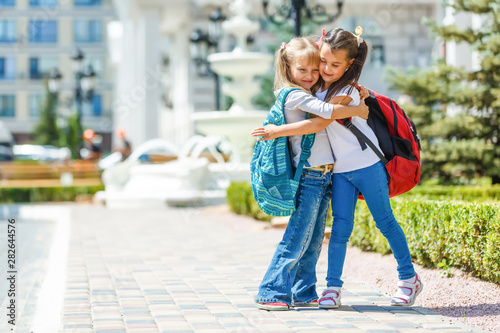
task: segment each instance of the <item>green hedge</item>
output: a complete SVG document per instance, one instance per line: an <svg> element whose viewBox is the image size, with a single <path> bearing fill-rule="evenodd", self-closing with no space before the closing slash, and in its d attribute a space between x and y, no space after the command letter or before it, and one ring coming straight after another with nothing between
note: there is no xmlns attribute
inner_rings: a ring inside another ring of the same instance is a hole
<svg viewBox="0 0 500 333"><path fill-rule="evenodd" d="M429 267L454 266L465 270L483 279L500 283L500 202L500 186L473 187L457 186L426 186L419 187L404 195L391 199L391 203L395 216L405 232L412 255L417 263ZM365 251L374 251L384 254L392 253L387 241L377 228L365 202L360 200L356 209L354 229L349 242ZM234 212L251 216L260 220L270 220L271 217L262 212L253 198L251 185L244 183L232 183L228 190L228 203ZM468 201L485 201L481 203L465 202L453 200L442 201L425 199L425 198L444 198Z"/></svg>
<svg viewBox="0 0 500 333"><path fill-rule="evenodd" d="M396 218L405 232L411 253L417 263L429 267L437 267L443 260L450 265L458 267L486 280L500 283L500 204L468 203L448 201L406 200L402 198L391 199L393 210ZM353 233L350 240L352 244L364 250L386 254L391 252L388 243L376 227L365 202L360 201L356 210L356 219Z"/></svg>
<svg viewBox="0 0 500 333"><path fill-rule="evenodd" d="M61 187L28 188L0 188L0 203L12 203L35 202L51 202L74 201L77 195L92 195L99 191L104 190L104 185L100 185L96 186Z"/></svg>
<svg viewBox="0 0 500 333"><path fill-rule="evenodd" d="M426 186L420 186L420 185L403 195L405 197L415 196L423 199L438 200L457 200L473 202L500 201L500 185L478 186L444 186L440 185Z"/></svg>
<svg viewBox="0 0 500 333"><path fill-rule="evenodd" d="M247 215L261 221L270 221L272 217L263 212L258 205L253 196L252 189L251 185L245 182L232 182L227 191L227 199L230 209L234 212L238 214Z"/></svg>

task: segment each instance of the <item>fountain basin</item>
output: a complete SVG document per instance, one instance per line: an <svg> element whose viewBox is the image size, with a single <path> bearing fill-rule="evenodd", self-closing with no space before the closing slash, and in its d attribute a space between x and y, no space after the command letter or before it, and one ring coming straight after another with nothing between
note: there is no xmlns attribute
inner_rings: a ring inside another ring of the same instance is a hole
<svg viewBox="0 0 500 333"><path fill-rule="evenodd" d="M207 57L213 71L220 75L231 77L237 80L242 77L251 79L256 75L261 75L265 73L270 69L273 58L270 54L250 52L236 52L213 53Z"/></svg>
<svg viewBox="0 0 500 333"><path fill-rule="evenodd" d="M226 137L231 144L236 148L240 161L249 163L253 154L253 150L256 140L250 134L253 129L262 125L268 112L266 111L250 110L252 111L221 111L195 112L192 116L197 130L204 135L220 135Z"/></svg>

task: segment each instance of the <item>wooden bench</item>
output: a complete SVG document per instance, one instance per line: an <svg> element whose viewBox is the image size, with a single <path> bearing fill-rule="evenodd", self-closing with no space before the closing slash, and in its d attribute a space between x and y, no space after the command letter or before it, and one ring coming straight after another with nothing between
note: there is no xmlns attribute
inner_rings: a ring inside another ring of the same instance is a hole
<svg viewBox="0 0 500 333"><path fill-rule="evenodd" d="M172 161L177 159L177 156L167 155L159 155L149 154L148 157L150 163L164 163ZM200 158L204 157L208 159L210 163L217 163L217 161L213 155L209 153L204 152L200 154ZM222 156L225 162L229 162L230 156L226 154L222 154Z"/></svg>
<svg viewBox="0 0 500 333"><path fill-rule="evenodd" d="M100 178L102 171L97 166L96 162L83 160L75 160L62 163L57 162L35 163L4 162L0 163L0 179L5 180L53 179L59 179L62 173L71 173L75 179Z"/></svg>

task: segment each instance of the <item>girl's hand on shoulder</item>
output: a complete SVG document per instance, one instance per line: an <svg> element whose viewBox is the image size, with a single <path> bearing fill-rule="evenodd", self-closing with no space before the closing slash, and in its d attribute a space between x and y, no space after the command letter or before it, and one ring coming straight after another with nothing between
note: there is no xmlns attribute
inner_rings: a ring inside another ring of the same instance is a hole
<svg viewBox="0 0 500 333"><path fill-rule="evenodd" d="M272 124L268 124L268 125L254 129L251 133L252 136L256 137L260 137L257 141L262 141L274 139L278 137L279 136L276 136L275 130L278 126Z"/></svg>
<svg viewBox="0 0 500 333"><path fill-rule="evenodd" d="M359 86L360 88L360 92L359 92L361 100L362 99L364 99L369 97L369 92L367 88L361 85Z"/></svg>
<svg viewBox="0 0 500 333"><path fill-rule="evenodd" d="M365 101L363 98L360 102L359 106L360 108L359 114L356 116L358 116L364 119L368 119L369 113L369 109L367 105L366 106Z"/></svg>

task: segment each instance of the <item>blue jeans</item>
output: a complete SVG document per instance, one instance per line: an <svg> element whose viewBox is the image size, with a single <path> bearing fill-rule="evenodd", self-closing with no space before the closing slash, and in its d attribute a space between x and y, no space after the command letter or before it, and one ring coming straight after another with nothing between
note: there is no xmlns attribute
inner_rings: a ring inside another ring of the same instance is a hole
<svg viewBox="0 0 500 333"><path fill-rule="evenodd" d="M254 301L258 303L281 302L291 305L301 305L309 303L318 298L315 285L317 281L316 276L316 265L321 250L329 203L331 199L331 173L324 174L316 170L304 169L301 177L297 194L297 208L291 216L281 242L278 245L268 269L259 287L258 294Z"/></svg>
<svg viewBox="0 0 500 333"><path fill-rule="evenodd" d="M341 279L346 253L347 243L352 232L354 223L354 214L359 192L363 194L368 207L378 228L388 241L399 267L397 267L399 279L407 279L413 277L415 273L405 235L402 229L394 217L389 200L388 184L385 166L381 161L369 167L344 173L334 173L332 179L332 203L333 225L328 250L327 287L340 287L344 284Z"/></svg>

